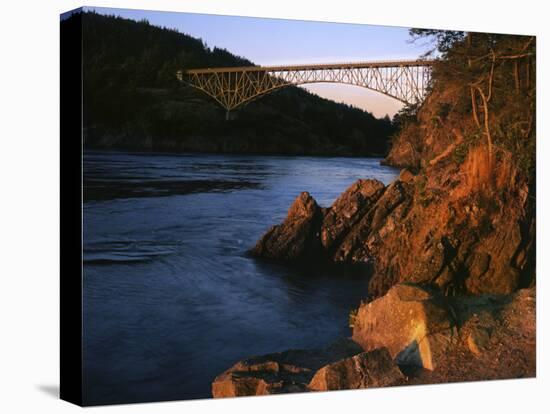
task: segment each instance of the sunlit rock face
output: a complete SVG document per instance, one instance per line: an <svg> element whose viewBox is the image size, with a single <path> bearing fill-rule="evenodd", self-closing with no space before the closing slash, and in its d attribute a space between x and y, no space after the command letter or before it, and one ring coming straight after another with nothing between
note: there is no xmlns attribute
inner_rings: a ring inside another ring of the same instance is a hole
<svg viewBox="0 0 550 414"><path fill-rule="evenodd" d="M399 366L416 366L433 372L434 377L426 377L438 381L469 380L492 378L510 378L516 376L533 376L535 372L536 350L535 344L536 332L536 317L535 288L523 289L511 295L491 295L446 297L415 285L399 284L391 288L386 295L360 307L355 318L352 338L367 351L384 347ZM504 354L509 355L506 366L498 367L498 361L506 361Z"/></svg>

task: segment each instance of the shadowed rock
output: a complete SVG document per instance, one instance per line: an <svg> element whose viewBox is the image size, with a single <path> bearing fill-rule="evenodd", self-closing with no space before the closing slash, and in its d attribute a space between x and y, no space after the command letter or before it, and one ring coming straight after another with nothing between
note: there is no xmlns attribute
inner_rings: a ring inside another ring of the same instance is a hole
<svg viewBox="0 0 550 414"><path fill-rule="evenodd" d="M304 258L310 256L319 251L319 237L318 233L322 215L320 208L312 196L306 192L302 192L296 199L289 209L287 217L282 224L271 227L257 243L255 247L250 251L253 255L276 259L293 260Z"/></svg>
<svg viewBox="0 0 550 414"><path fill-rule="evenodd" d="M315 350L292 350L250 358L239 362L216 378L212 385L212 393L214 398L252 395L260 395L308 391L308 384L317 370L326 365L362 352L361 347L349 339L341 339L325 349Z"/></svg>

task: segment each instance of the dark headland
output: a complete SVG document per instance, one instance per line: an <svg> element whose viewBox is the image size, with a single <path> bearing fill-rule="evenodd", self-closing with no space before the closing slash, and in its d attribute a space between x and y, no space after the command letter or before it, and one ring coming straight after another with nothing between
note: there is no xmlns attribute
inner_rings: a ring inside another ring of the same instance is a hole
<svg viewBox="0 0 550 414"><path fill-rule="evenodd" d="M138 22L118 17L86 12L82 14L84 51L83 59L84 89L84 140L87 149L106 149L157 152L185 152L296 155L357 156L383 156L388 152L390 139L398 126L387 116L380 119L363 110L322 98L298 87L290 86L265 96L231 113L230 121L226 121L226 111L209 96L177 80L176 73L180 70L209 67L229 67L254 65L249 60L232 54L227 50L208 46L201 40L173 30L154 26L145 21Z"/></svg>

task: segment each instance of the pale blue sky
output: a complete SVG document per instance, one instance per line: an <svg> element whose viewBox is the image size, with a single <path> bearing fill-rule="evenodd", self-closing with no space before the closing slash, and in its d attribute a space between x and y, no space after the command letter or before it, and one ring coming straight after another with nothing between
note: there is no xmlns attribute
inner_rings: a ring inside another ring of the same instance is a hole
<svg viewBox="0 0 550 414"><path fill-rule="evenodd" d="M203 39L209 47L221 47L261 65L341 62L375 60L410 59L416 58L426 51L428 45L411 43L407 28L382 26L332 23L213 15L157 11L91 7L85 7L85 10L94 10L99 13L115 15L136 20L147 19L151 24L176 29L181 32ZM325 97L340 102L345 102L369 111L377 116L392 115L402 107L401 103L383 95L363 88L348 85L326 84L307 85L306 89Z"/></svg>

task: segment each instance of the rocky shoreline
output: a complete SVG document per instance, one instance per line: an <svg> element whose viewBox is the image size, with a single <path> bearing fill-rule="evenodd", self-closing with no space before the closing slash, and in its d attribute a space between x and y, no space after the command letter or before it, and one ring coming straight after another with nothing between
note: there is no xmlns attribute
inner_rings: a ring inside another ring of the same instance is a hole
<svg viewBox="0 0 550 414"><path fill-rule="evenodd" d="M397 179L387 187L375 180L361 179L354 183L328 208L320 207L309 193L303 192L296 198L283 222L270 228L249 252L257 257L292 262L325 261L367 265L372 271L369 287L370 295L360 307L350 312L351 336L321 350L295 350L255 357L239 362L216 378L212 386L213 397L222 397L378 387L384 386L531 377L536 376L536 295L534 265L534 217L527 187L522 185L490 190L483 181L499 179L494 177L478 177L472 183L472 163L468 161L458 165L450 160L451 152L416 175L412 169L403 169Z"/></svg>
<svg viewBox="0 0 550 414"><path fill-rule="evenodd" d="M211 386L214 398L299 392L322 391L449 382L532 377L536 376L536 357L535 288L523 289L512 295L486 295L448 299L438 294L412 284L397 284L384 296L370 303L361 305L355 319L352 338L341 339L327 348L319 350L293 350L250 358L239 362L216 378Z"/></svg>

